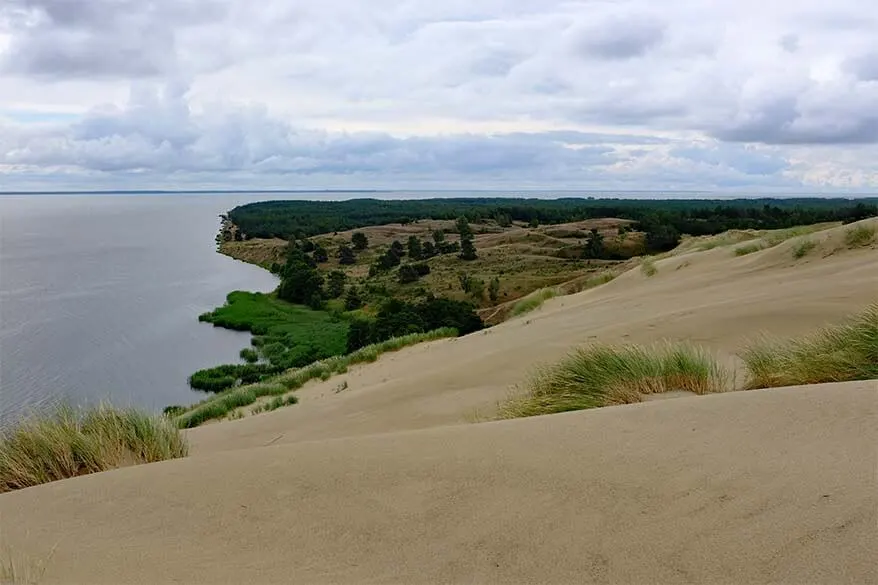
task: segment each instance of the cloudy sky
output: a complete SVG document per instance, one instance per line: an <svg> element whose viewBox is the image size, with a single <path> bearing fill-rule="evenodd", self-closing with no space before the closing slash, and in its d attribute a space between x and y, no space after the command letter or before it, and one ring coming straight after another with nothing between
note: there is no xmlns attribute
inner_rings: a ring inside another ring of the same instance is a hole
<svg viewBox="0 0 878 585"><path fill-rule="evenodd" d="M781 192L878 191L878 1L872 0L153 0L0 0L0 190L195 188L327 188L703 190Z"/></svg>

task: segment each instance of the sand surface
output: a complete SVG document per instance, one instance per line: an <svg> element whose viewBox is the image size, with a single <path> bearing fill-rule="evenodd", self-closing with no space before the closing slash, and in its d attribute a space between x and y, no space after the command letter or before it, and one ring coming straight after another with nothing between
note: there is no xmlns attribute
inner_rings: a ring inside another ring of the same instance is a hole
<svg viewBox="0 0 878 585"><path fill-rule="evenodd" d="M878 299L878 254L874 248L840 250L841 229L819 235L820 246L805 259L792 260L791 241L762 252L736 258L729 247L680 255L657 262L659 273L650 279L635 270L598 289L549 301L541 310L472 336L410 348L301 391L301 404L234 422L214 424L192 431L193 457L66 480L0 496L0 538L18 557L47 563L44 583L878 583L878 382L869 381L677 398L545 417L473 424L476 413L490 417L497 402L536 365L559 358L576 345L596 340L646 342L667 338L692 340L714 349L733 367L742 342L762 331L791 336L837 321ZM350 388L337 394L332 390L345 379Z"/></svg>

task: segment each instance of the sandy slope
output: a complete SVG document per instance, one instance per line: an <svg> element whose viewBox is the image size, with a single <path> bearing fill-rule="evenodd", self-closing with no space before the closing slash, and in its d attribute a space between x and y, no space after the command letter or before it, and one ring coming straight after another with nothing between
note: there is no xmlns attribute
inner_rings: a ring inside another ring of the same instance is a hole
<svg viewBox="0 0 878 585"><path fill-rule="evenodd" d="M878 254L875 249L837 250L843 231L831 230L809 257L793 262L790 243L738 258L726 248L672 257L658 263L659 274L648 279L636 270L599 289L551 301L538 312L470 337L412 348L303 391L300 405L235 422L210 425L192 432L193 458L67 480L0 496L0 537L19 553L39 561L55 546L44 583L385 583L613 582L618 583L878 583L873 557L878 543L878 385L873 381L676 399L522 420L468 425L466 420L476 408L486 412L536 364L562 356L571 346L591 340L644 342L662 338L691 339L714 348L730 361L743 340L762 330L790 336L839 319L878 299ZM350 389L337 394L331 390L346 378Z"/></svg>

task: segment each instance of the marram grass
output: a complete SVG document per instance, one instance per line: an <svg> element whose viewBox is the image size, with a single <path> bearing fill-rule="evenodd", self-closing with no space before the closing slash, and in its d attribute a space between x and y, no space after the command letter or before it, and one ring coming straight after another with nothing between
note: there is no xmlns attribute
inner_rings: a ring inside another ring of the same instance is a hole
<svg viewBox="0 0 878 585"><path fill-rule="evenodd" d="M741 354L750 374L747 389L873 379L878 378L878 302L843 324L822 328L807 336L798 339L782 340L763 337L749 344Z"/></svg>
<svg viewBox="0 0 878 585"><path fill-rule="evenodd" d="M239 387L222 392L187 409L174 419L180 428L192 428L211 420L224 418L234 409L253 404L259 398L267 396L280 396L301 387L309 381L315 379L327 380L334 375L345 373L351 365L376 361L381 354L398 350L414 344L457 336L457 330L450 328L443 328L425 333L415 333L390 339L361 348L347 355L331 357L311 364L302 368L292 369L263 382ZM295 404L292 399L284 404Z"/></svg>
<svg viewBox="0 0 878 585"><path fill-rule="evenodd" d="M729 374L708 351L686 344L660 344L651 346L628 345L624 346L596 345L578 349L557 364L538 370L531 378L523 394L510 399L500 407L500 418L513 418L540 415L620 404L639 402L643 394L650 394L682 389L699 394L725 391L729 385Z"/></svg>
<svg viewBox="0 0 878 585"><path fill-rule="evenodd" d="M552 288L544 288L533 292L520 300L513 306L511 313L511 317L519 316L533 311L542 306L545 301L558 295L557 289Z"/></svg>
<svg viewBox="0 0 878 585"><path fill-rule="evenodd" d="M165 417L147 414L134 410L121 410L106 406L80 411L63 405L51 414L31 416L0 435L0 492L16 490L49 482L129 465L159 461L187 456L188 451L187 443L173 423Z"/></svg>

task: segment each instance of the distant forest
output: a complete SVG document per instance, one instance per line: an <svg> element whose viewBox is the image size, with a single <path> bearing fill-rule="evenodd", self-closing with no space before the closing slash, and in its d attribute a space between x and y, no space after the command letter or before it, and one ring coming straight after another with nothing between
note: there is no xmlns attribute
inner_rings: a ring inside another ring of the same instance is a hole
<svg viewBox="0 0 878 585"><path fill-rule="evenodd" d="M519 221L531 224L554 224L596 218L613 217L638 221L637 229L646 233L648 246L656 252L677 246L680 235L712 235L731 229L779 229L800 225L839 221L847 223L878 215L878 198L857 199L775 198L720 200L650 200L563 198L559 199L484 198L437 198L414 200L355 199L346 201L266 201L239 206L229 212L229 218L240 230L245 238L279 238L294 240L321 234L391 223L408 223L421 219L456 219L464 216L472 224L492 219L500 222Z"/></svg>

